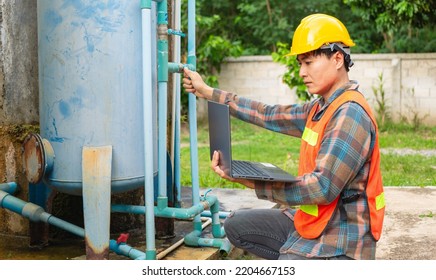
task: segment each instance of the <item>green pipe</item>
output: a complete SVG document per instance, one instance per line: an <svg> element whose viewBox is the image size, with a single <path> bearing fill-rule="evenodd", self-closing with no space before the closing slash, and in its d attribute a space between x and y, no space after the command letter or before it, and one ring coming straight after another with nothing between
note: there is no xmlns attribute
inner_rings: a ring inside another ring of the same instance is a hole
<svg viewBox="0 0 436 280"><path fill-rule="evenodd" d="M187 68L193 71L195 70L194 66L190 64L186 64L170 62L168 64L168 71L171 73L183 73L183 69L186 68Z"/></svg>
<svg viewBox="0 0 436 280"><path fill-rule="evenodd" d="M218 199L217 201L216 199L215 203L212 204L210 208L210 210L212 217L212 233L214 237L221 238L225 236L225 232L223 227L221 227L219 213L219 208L220 208ZM208 192L212 191L211 190L207 190L205 194L203 198L204 199L206 199L210 196L207 196Z"/></svg>
<svg viewBox="0 0 436 280"><path fill-rule="evenodd" d="M202 238L200 237L201 233L201 231L195 230L188 234L184 237L185 245L195 247L213 247L220 248L220 252L223 254L228 254L230 251L231 247L230 242L226 239L216 239Z"/></svg>
<svg viewBox="0 0 436 280"><path fill-rule="evenodd" d="M149 0L141 0L141 9L151 9L151 2L153 1Z"/></svg>
<svg viewBox="0 0 436 280"><path fill-rule="evenodd" d="M170 35L174 35L182 37L185 37L186 36L182 31L178 30L168 29L168 34Z"/></svg>
<svg viewBox="0 0 436 280"><path fill-rule="evenodd" d="M231 212L219 212L219 218L222 219L226 219L230 213ZM201 213L202 218L203 217L212 217L212 215L210 211L206 210Z"/></svg>
<svg viewBox="0 0 436 280"><path fill-rule="evenodd" d="M182 73L183 71L184 65L180 63L169 62L168 65L168 69L169 73Z"/></svg>
<svg viewBox="0 0 436 280"><path fill-rule="evenodd" d="M209 196L202 201L200 203L189 208L177 208L167 207L165 202L162 198L158 198L158 206L154 207L155 216L160 217L169 218L186 219L184 220L193 218L203 212L204 210L217 203L217 198L214 196ZM111 205L111 212L124 213L145 214L146 210L144 206L132 205Z"/></svg>
<svg viewBox="0 0 436 280"><path fill-rule="evenodd" d="M206 247L213 247L220 248L220 252L221 254L225 254L227 255L230 251L231 247L230 242L226 239L215 239L203 238L199 238L198 242L199 246Z"/></svg>
<svg viewBox="0 0 436 280"><path fill-rule="evenodd" d="M157 17L158 33L158 40L157 44L158 52L158 82L168 82L168 19L167 4L167 0L162 0L164 1L159 2L157 7L158 7Z"/></svg>

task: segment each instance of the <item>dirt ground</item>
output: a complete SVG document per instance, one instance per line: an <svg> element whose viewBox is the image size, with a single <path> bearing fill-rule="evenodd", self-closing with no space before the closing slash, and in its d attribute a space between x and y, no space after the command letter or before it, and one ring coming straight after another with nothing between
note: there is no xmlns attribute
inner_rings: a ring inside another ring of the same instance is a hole
<svg viewBox="0 0 436 280"><path fill-rule="evenodd" d="M377 248L377 259L396 260L436 260L436 187L430 187L422 188L414 187L404 188L394 187L385 189L387 205L383 233Z"/></svg>

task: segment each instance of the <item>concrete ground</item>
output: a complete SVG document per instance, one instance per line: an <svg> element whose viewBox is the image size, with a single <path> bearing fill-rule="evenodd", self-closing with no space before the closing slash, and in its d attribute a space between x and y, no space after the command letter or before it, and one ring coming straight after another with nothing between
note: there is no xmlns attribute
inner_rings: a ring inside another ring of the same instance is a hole
<svg viewBox="0 0 436 280"><path fill-rule="evenodd" d="M387 205L382 236L378 243L376 258L382 260L436 260L436 187L385 187L385 196ZM272 208L276 204L266 201L257 199L253 190L245 189L213 189L211 195L217 196L224 211L229 211L242 208Z"/></svg>

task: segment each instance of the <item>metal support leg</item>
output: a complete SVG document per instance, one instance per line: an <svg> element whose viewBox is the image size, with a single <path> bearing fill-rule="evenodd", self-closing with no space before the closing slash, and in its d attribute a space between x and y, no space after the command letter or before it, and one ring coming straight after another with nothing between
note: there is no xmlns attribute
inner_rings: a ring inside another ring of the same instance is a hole
<svg viewBox="0 0 436 280"><path fill-rule="evenodd" d="M51 213L53 200L57 192L51 190L48 186L41 182L37 184L29 184L29 202L30 202L42 207L45 211ZM30 241L29 244L30 247L36 247L40 248L44 247L48 245L49 233L49 225L44 223L36 223L31 221L29 224Z"/></svg>
<svg viewBox="0 0 436 280"><path fill-rule="evenodd" d="M110 211L111 189L111 174L112 152L112 146L105 146L103 147L83 147L82 154L83 201L84 211L85 236L86 248L86 255L87 259L94 259L99 260L104 259L108 259L110 234Z"/></svg>

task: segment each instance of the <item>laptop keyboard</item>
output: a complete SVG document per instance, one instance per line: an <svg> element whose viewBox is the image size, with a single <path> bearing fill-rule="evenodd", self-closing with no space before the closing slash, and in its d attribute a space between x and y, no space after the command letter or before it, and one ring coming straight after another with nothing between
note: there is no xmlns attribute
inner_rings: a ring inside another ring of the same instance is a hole
<svg viewBox="0 0 436 280"><path fill-rule="evenodd" d="M232 162L232 168L233 172L244 175L250 175L266 177L271 177L266 173L249 162L246 161L234 160Z"/></svg>

